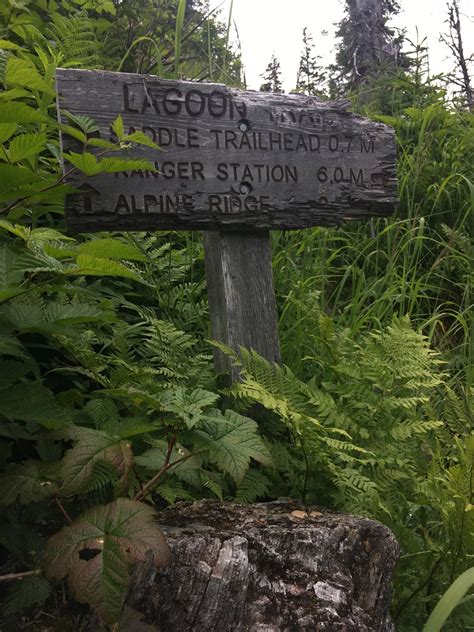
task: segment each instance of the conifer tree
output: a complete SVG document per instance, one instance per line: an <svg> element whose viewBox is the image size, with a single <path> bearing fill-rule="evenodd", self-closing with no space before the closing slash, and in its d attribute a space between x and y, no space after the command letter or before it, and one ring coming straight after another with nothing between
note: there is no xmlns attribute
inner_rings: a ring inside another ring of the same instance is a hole
<svg viewBox="0 0 474 632"><path fill-rule="evenodd" d="M346 0L345 15L340 24L336 35L341 39L336 57L337 67L340 73L339 78L346 88L352 89L368 83L390 69L395 70L406 65L406 58L400 51L403 40L403 34L398 34L386 24L390 18L399 13L400 9L397 0Z"/></svg>
<svg viewBox="0 0 474 632"><path fill-rule="evenodd" d="M461 17L458 0L452 0L448 5L448 20L449 34L441 36L441 41L449 47L454 58L455 64L455 68L449 77L450 81L460 90L461 97L467 107L474 112L474 90L471 70L474 63L474 54L468 56L465 51L465 47L462 30Z"/></svg>
<svg viewBox="0 0 474 632"><path fill-rule="evenodd" d="M260 90L264 92L268 92L281 93L283 92L280 63L274 53L264 73L261 75L265 82L261 85Z"/></svg>
<svg viewBox="0 0 474 632"><path fill-rule="evenodd" d="M303 48L300 59L295 92L322 97L324 96L324 85L326 78L326 74L324 69L321 64L321 56L315 54L314 49L313 39L306 26L303 30Z"/></svg>

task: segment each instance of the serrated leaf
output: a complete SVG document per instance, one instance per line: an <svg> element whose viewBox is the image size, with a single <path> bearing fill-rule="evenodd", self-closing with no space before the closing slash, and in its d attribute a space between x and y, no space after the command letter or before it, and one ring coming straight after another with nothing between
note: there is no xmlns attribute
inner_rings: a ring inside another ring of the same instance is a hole
<svg viewBox="0 0 474 632"><path fill-rule="evenodd" d="M87 140L87 144L93 147L96 147L104 149L109 149L113 151L117 151L118 149L117 144L114 143L101 138L97 138L93 137L94 138L88 138Z"/></svg>
<svg viewBox="0 0 474 632"><path fill-rule="evenodd" d="M47 140L46 133L32 133L30 134L21 134L14 137L10 143L8 151L10 162L15 163L38 154L45 148Z"/></svg>
<svg viewBox="0 0 474 632"><path fill-rule="evenodd" d="M3 307L0 313L14 328L24 332L61 333L61 326L67 325L71 325L83 322L93 322L101 319L101 312L96 306L87 304L66 304L51 302L44 308L40 305L25 303L12 303Z"/></svg>
<svg viewBox="0 0 474 632"><path fill-rule="evenodd" d="M229 410L224 415L216 409L208 412L206 419L196 431L199 445L208 451L210 460L222 470L231 476L236 483L241 483L249 466L251 458L263 464L271 464L271 458L270 453L257 433L258 425L252 420Z"/></svg>
<svg viewBox="0 0 474 632"><path fill-rule="evenodd" d="M139 274L131 270L121 263L110 259L106 259L84 254L82 254L77 257L76 261L78 268L76 269L67 270L66 274L71 275L110 276L116 276L128 278L135 280L140 280Z"/></svg>
<svg viewBox="0 0 474 632"><path fill-rule="evenodd" d="M16 253L11 250L6 243L0 243L0 286L7 286L19 284L22 279L23 274L15 269L15 264L17 256Z"/></svg>
<svg viewBox="0 0 474 632"><path fill-rule="evenodd" d="M32 63L25 59L21 59L14 57L10 57L7 62L5 77L5 83L8 85L18 85L26 88L30 90L37 90L39 91L53 94L54 92L52 85L48 84L41 76Z"/></svg>
<svg viewBox="0 0 474 632"><path fill-rule="evenodd" d="M8 334L0 333L0 354L16 357L23 358L28 358L28 355L25 349L20 342L14 335Z"/></svg>
<svg viewBox="0 0 474 632"><path fill-rule="evenodd" d="M21 102L0 102L0 123L44 123L48 122L48 118L33 108Z"/></svg>
<svg viewBox="0 0 474 632"><path fill-rule="evenodd" d="M192 454L189 450L180 444L176 444L173 449L170 458L170 463L178 461L186 457L186 459L169 470L170 474L175 475L178 479L195 487L200 487L201 482L199 473L202 467L200 459ZM135 463L140 466L155 472L160 470L165 463L168 447L167 441L161 440L155 440L153 443L154 447L135 457Z"/></svg>
<svg viewBox="0 0 474 632"><path fill-rule="evenodd" d="M184 388L176 388L165 391L160 398L162 409L166 411L175 413L186 425L190 429L196 425L204 416L204 409L213 405L220 398L217 394L201 389L196 389L192 391Z"/></svg>
<svg viewBox="0 0 474 632"><path fill-rule="evenodd" d="M100 171L107 173L112 173L126 171L140 170L157 171L153 163L147 160L141 159L132 159L110 158L103 158L99 163Z"/></svg>
<svg viewBox="0 0 474 632"><path fill-rule="evenodd" d="M82 131L72 126L60 124L59 128L61 132L78 140L85 145L87 142L87 138L86 134Z"/></svg>
<svg viewBox="0 0 474 632"><path fill-rule="evenodd" d="M154 142L151 139L148 135L141 131L136 131L126 136L123 140L125 142L132 142L137 144L142 145L155 149L160 150L160 147Z"/></svg>
<svg viewBox="0 0 474 632"><path fill-rule="evenodd" d="M74 152L70 152L65 155L66 160L83 173L88 176L95 175L101 171L96 158L93 154L89 152L79 153Z"/></svg>
<svg viewBox="0 0 474 632"><path fill-rule="evenodd" d="M146 257L136 246L111 238L102 238L88 241L80 245L79 250L80 254L86 254L103 258L120 259L135 261L146 261Z"/></svg>
<svg viewBox="0 0 474 632"><path fill-rule="evenodd" d="M67 410L61 407L55 399L51 391L46 388L39 382L24 382L0 390L0 413L11 420L19 420L27 422L36 422L47 428L51 429L60 428L70 422L70 415Z"/></svg>
<svg viewBox="0 0 474 632"><path fill-rule="evenodd" d="M119 114L116 119L112 122L112 126L111 124L112 129L117 136L120 141L123 136L124 136L124 129L123 120L121 114Z"/></svg>
<svg viewBox="0 0 474 632"><path fill-rule="evenodd" d="M42 228L36 228L31 230L29 236L29 241L40 243L48 242L52 241L67 242L74 241L74 239L65 235L59 231L48 227Z"/></svg>
<svg viewBox="0 0 474 632"><path fill-rule="evenodd" d="M49 540L45 549L44 566L48 578L60 580L67 577L70 590L78 601L90 604L107 623L114 623L119 619L130 579L130 568L133 563L145 560L148 554L152 554L157 567L167 566L170 558L169 548L162 533L156 524L156 515L153 509L146 504L135 501L121 498L107 505L94 507L69 526L63 529Z"/></svg>
<svg viewBox="0 0 474 632"><path fill-rule="evenodd" d="M18 499L21 504L27 504L33 502L39 502L53 495L57 492L58 486L56 480L58 468L57 464L46 463L39 461L29 460L22 464L13 466L0 476L0 484L2 487L2 494L0 494L0 504L5 505L11 504Z"/></svg>
<svg viewBox="0 0 474 632"><path fill-rule="evenodd" d="M15 132L17 128L17 124L15 123L0 123L0 143L3 143L7 141Z"/></svg>
<svg viewBox="0 0 474 632"><path fill-rule="evenodd" d="M27 185L42 180L40 175L31 171L27 168L23 166L0 164L0 193L16 190L23 185Z"/></svg>
<svg viewBox="0 0 474 632"><path fill-rule="evenodd" d="M60 473L63 484L60 490L61 495L71 496L81 492L88 484L92 478L95 464L100 461L104 461L113 465L121 477L121 481L125 481L133 465L133 454L130 442L116 439L101 431L80 427L75 427L67 434L78 443L71 449L67 451L61 463Z"/></svg>
<svg viewBox="0 0 474 632"><path fill-rule="evenodd" d="M33 606L44 603L51 594L51 585L44 577L26 577L21 581L14 582L9 586L5 597L2 602L2 611L4 616L10 616Z"/></svg>
<svg viewBox="0 0 474 632"><path fill-rule="evenodd" d="M100 130L96 123L93 119L87 116L83 115L76 115L66 111L65 110L64 114L81 129L84 134L91 134Z"/></svg>

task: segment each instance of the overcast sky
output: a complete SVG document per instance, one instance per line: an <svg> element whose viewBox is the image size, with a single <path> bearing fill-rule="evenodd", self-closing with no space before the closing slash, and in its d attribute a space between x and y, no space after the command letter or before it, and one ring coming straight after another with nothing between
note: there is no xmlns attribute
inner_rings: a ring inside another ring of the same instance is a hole
<svg viewBox="0 0 474 632"><path fill-rule="evenodd" d="M317 52L323 57L325 64L334 60L334 24L342 20L344 0L234 0L233 16L240 38L248 88L258 89L262 82L261 76L274 52L280 60L285 90L294 89L301 48L302 27L307 26L313 36ZM430 50L430 64L433 74L452 69L447 47L439 42L440 32L446 32L447 0L400 0L402 11L393 23L396 27L407 28L407 38L416 41L416 27L418 27L419 39L427 38ZM460 7L464 17L463 24L465 48L467 56L474 52L474 0L460 0ZM220 19L226 20L231 0L224 0ZM211 0L211 7L221 4L221 0ZM236 40L235 28L231 39ZM328 35L321 35L321 31L327 31Z"/></svg>

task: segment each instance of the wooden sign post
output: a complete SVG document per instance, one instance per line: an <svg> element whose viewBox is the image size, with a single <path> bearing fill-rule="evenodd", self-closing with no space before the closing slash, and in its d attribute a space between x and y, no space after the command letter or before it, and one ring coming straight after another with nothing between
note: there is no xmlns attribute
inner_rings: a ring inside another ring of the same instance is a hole
<svg viewBox="0 0 474 632"><path fill-rule="evenodd" d="M80 188L78 194L67 197L66 218L68 229L76 232L166 230L206 230L204 238L212 337L237 350L239 346L253 348L270 361L279 361L278 329L272 278L269 230L306 228L317 225L338 226L345 220L391 214L396 204L396 145L392 128L347 112L347 102L322 102L313 97L242 91L217 84L162 80L154 76L100 71L60 69L56 72L60 121L67 122L62 111L94 118L104 139L114 139L110 124L121 114L126 132L142 131L160 147L160 151L145 146L133 147L128 157L149 159L157 171L137 171L96 175L80 181L71 176L68 181ZM231 372L230 363L217 352L215 359L218 372ZM73 138L62 137L63 149L76 149Z"/></svg>

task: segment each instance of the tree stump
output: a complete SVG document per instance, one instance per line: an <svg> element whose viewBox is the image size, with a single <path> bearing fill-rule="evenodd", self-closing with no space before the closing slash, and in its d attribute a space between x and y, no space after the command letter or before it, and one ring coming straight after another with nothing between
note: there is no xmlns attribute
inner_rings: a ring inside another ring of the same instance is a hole
<svg viewBox="0 0 474 632"><path fill-rule="evenodd" d="M312 630L332 632L391 632L395 629L388 614L391 597L391 577L400 550L392 533L383 525L365 518L332 512L318 508L303 508L295 501L281 500L276 502L246 506L210 501L178 504L159 513L159 521L172 549L172 562L167 569L156 571L150 564L142 564L135 573L128 601L129 605L145 615L142 620L155 625L160 632L290 632L300 630Z"/></svg>

